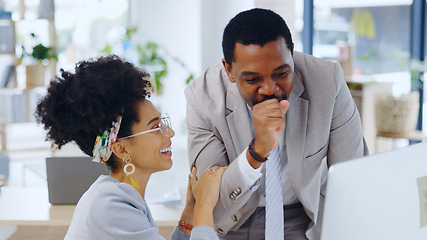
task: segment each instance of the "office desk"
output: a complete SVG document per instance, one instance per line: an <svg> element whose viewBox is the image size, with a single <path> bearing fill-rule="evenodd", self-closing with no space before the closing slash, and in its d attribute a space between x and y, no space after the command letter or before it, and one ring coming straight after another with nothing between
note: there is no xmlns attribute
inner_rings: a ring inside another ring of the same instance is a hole
<svg viewBox="0 0 427 240"><path fill-rule="evenodd" d="M1 187L0 196L0 225L14 225L18 226L18 232L20 226L43 227L61 227L62 231L66 230L71 222L75 205L51 205L48 200L48 192L47 188L33 188ZM168 239L170 233L177 224L184 206L175 207L163 204L148 203L154 219L159 227L159 231L161 235Z"/></svg>
<svg viewBox="0 0 427 240"><path fill-rule="evenodd" d="M422 131L418 130L415 130L407 134L393 134L377 133L377 137L392 138L402 138L407 139L410 141L420 141L427 140L427 135L424 135Z"/></svg>
<svg viewBox="0 0 427 240"><path fill-rule="evenodd" d="M59 226L67 226L71 223L71 219L76 205L60 205L56 206L52 205L48 202L48 193L47 188L28 188L2 187L0 194L0 224L17 225L36 225Z"/></svg>
<svg viewBox="0 0 427 240"><path fill-rule="evenodd" d="M375 153L383 152L391 150L396 147L394 143L392 142L396 139L406 139L409 141L417 141L421 142L423 141L427 141L427 135L423 134L423 132L419 130L415 130L411 132L406 134L393 134L377 133L375 143ZM397 147L401 147L403 146L399 146ZM383 142L386 141L388 142Z"/></svg>

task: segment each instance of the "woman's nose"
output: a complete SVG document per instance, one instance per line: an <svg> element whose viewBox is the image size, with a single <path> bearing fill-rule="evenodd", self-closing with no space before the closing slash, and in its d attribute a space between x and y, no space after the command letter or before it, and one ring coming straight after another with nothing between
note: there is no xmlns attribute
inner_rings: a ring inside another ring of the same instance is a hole
<svg viewBox="0 0 427 240"><path fill-rule="evenodd" d="M168 137L171 138L175 135L175 134L174 130L170 127L168 125L169 130L168 131Z"/></svg>

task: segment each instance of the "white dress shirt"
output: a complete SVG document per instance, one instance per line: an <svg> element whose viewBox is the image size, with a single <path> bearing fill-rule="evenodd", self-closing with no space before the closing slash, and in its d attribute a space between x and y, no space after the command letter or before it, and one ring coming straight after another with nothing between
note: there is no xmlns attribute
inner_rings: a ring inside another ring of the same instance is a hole
<svg viewBox="0 0 427 240"><path fill-rule="evenodd" d="M286 145L284 141L285 137L285 132L284 130L280 136L278 147L280 148L279 150L283 156L281 156L282 187L283 201L283 205L288 205L297 203L299 201L297 197L291 187L291 185L288 179L288 170L287 165L288 161L286 153ZM259 168L255 169L250 165L248 161L246 156L246 152L248 148L246 148L243 153L239 155L238 160L239 169L244 177L244 180L248 187L251 188L256 185L257 181L260 181L261 176L263 175L262 170L265 169L264 162ZM265 207L265 186L260 186L258 190L261 194L260 199L258 206ZM252 128L252 135L254 136L252 112L248 105L247 107L249 116Z"/></svg>

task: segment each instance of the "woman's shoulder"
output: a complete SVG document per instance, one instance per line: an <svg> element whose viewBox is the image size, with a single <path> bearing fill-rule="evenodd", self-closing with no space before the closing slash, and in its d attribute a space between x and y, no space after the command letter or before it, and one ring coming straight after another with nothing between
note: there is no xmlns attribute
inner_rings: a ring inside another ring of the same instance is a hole
<svg viewBox="0 0 427 240"><path fill-rule="evenodd" d="M106 176L97 180L92 187L97 191L95 198L92 198L91 206L89 212L90 216L98 218L96 221L103 222L108 225L117 223L118 222L126 222L127 218L142 220L150 222L151 217L151 213L146 202L135 188L128 184L120 182L110 176Z"/></svg>
<svg viewBox="0 0 427 240"><path fill-rule="evenodd" d="M93 235L103 239L118 239L117 236L123 236L120 234L125 234L134 239L158 239L158 231L149 209L145 201L134 187L128 184L122 183L118 181L110 176L101 176L91 187L88 191L91 197L84 200L90 202L90 206L87 210L87 219L85 223Z"/></svg>
<svg viewBox="0 0 427 240"><path fill-rule="evenodd" d="M95 190L97 196L95 200L97 205L112 205L116 204L118 208L122 204L126 205L130 204L138 208L145 209L147 208L147 204L136 189L129 184L123 183L112 177L107 175L104 175L99 177L97 181L92 185L90 190Z"/></svg>

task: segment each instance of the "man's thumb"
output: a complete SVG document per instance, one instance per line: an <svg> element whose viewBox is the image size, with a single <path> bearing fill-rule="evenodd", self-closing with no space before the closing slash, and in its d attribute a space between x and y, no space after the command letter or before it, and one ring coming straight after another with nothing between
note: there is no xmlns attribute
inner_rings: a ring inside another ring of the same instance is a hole
<svg viewBox="0 0 427 240"><path fill-rule="evenodd" d="M290 105L289 101L285 100L282 100L279 102L282 108L286 111L289 109Z"/></svg>

